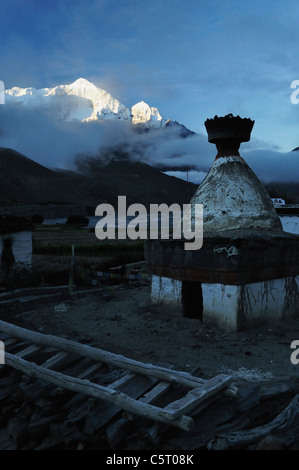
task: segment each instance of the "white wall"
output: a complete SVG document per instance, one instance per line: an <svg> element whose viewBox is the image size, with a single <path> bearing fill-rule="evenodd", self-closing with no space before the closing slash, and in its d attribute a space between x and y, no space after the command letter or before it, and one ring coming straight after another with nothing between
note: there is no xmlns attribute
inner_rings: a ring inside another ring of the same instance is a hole
<svg viewBox="0 0 299 470"><path fill-rule="evenodd" d="M285 278L247 284L243 286L201 283L203 302L203 313L202 317L204 323L210 323L229 331L235 331L241 328L266 323L276 322L289 317L299 317L299 276ZM151 289L152 301L155 303L173 304L182 307L182 281L172 279L164 277L152 276Z"/></svg>
<svg viewBox="0 0 299 470"><path fill-rule="evenodd" d="M176 280L164 277L153 275L151 279L151 298L154 303L174 303L178 305L182 304L181 303L181 295L182 283L180 280Z"/></svg>

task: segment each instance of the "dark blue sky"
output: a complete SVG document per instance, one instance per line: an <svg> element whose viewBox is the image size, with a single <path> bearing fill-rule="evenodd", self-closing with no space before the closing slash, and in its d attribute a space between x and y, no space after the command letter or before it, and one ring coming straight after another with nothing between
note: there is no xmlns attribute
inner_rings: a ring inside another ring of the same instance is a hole
<svg viewBox="0 0 299 470"><path fill-rule="evenodd" d="M299 30L299 3L295 1L267 0L242 1L162 0L2 0L0 15L0 78L8 89L14 86L41 88L70 83L82 76L103 88L129 107L141 100L158 108L164 117L179 121L194 131L205 133L204 122L207 118L232 112L256 120L252 136L259 140L259 145L284 151L299 146L299 106L291 103L291 81L299 79L298 58Z"/></svg>

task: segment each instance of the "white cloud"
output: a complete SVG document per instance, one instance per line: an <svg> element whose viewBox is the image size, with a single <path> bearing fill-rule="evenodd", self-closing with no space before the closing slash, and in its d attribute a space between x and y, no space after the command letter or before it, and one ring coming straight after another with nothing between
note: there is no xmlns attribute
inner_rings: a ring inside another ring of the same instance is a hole
<svg viewBox="0 0 299 470"><path fill-rule="evenodd" d="M86 156L105 158L112 158L115 154L120 153L135 160L140 160L155 166L168 173L177 172L177 176L181 175L185 179L187 170L189 174L189 180L198 183L211 166L217 153L215 145L208 143L206 135L194 135L184 139L179 137L179 129L174 127L164 128L148 132L137 132L137 128L126 122L118 120L107 120L85 123L79 121L67 122L58 122L52 118L50 114L44 110L26 109L21 106L7 105L0 106L0 146L13 148L47 167L74 168L75 162L79 155L82 160ZM240 153L260 179L265 182L274 181L299 181L299 152L281 153L265 143L254 140L240 148Z"/></svg>

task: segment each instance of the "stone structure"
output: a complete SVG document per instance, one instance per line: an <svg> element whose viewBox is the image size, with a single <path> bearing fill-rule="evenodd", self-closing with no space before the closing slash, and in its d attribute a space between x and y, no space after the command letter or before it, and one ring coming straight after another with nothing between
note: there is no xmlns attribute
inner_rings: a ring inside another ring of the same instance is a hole
<svg viewBox="0 0 299 470"><path fill-rule="evenodd" d="M241 142L249 141L254 121L229 115L207 120L205 124L208 134L209 142L216 144L218 153L210 170L190 201L194 212L194 204L203 204L203 247L197 251L184 251L184 240L148 240L145 245L145 253L148 267L152 275L152 301L173 305L181 308L184 315L201 319L205 322L211 322L227 330L236 330L299 315L299 263L298 236L284 232L279 218L268 194L260 181L239 154L239 149Z"/></svg>

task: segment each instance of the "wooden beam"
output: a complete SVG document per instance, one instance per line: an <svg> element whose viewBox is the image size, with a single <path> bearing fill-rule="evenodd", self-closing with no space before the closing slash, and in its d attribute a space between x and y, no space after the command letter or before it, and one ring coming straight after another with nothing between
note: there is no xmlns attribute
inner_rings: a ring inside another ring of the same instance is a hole
<svg viewBox="0 0 299 470"><path fill-rule="evenodd" d="M248 429L220 435L208 443L207 449L212 450L225 450L243 448L255 443L259 441L268 435L271 434L279 437L280 435L284 436L287 441L285 444L291 445L293 440L288 437L287 432L290 431L291 438L297 439L299 428L299 395L296 395L287 407L273 420L269 423L252 429Z"/></svg>
<svg viewBox="0 0 299 470"><path fill-rule="evenodd" d="M45 361L44 363L40 365L45 368L50 368L52 367L67 357L69 354L65 352L58 352Z"/></svg>
<svg viewBox="0 0 299 470"><path fill-rule="evenodd" d="M136 374L131 373L127 373L119 379L114 382L108 386L112 389L117 389L123 385L128 383L135 375Z"/></svg>
<svg viewBox="0 0 299 470"><path fill-rule="evenodd" d="M140 400L144 403L151 403L161 397L171 386L171 384L167 382L159 382L158 384L143 396Z"/></svg>
<svg viewBox="0 0 299 470"><path fill-rule="evenodd" d="M80 373L77 377L77 378L81 379L86 378L91 375L99 369L103 365L100 363L95 363L90 366L85 370Z"/></svg>
<svg viewBox="0 0 299 470"><path fill-rule="evenodd" d="M207 384L199 386L198 388L190 390L185 396L171 403L163 409L163 415L169 419L176 419L179 415L183 414L188 413L203 401L208 398L220 391L222 389L229 385L231 381L231 377L224 375L219 375L209 380Z"/></svg>
<svg viewBox="0 0 299 470"><path fill-rule="evenodd" d="M120 391L98 385L86 380L79 379L65 375L59 372L50 370L15 356L8 353L6 355L6 364L29 375L33 375L41 379L54 384L59 387L65 388L74 392L84 393L89 396L100 399L112 402L124 410L140 415L152 420L171 424L181 429L189 431L193 428L194 422L192 418L184 415L175 420L171 419L161 413L161 409L152 405L146 404L131 398Z"/></svg>
<svg viewBox="0 0 299 470"><path fill-rule="evenodd" d="M20 351L15 353L15 355L21 358L24 358L31 355L32 354L36 352L40 349L40 346L32 345L31 345Z"/></svg>
<svg viewBox="0 0 299 470"><path fill-rule="evenodd" d="M41 333L30 331L20 327L0 321L0 331L6 332L13 336L35 343L49 346L82 356L91 358L91 359L126 369L139 374L152 376L158 379L187 386L191 388L195 388L202 384L207 383L207 380L193 376L187 372L177 371L134 360L106 351L69 340L51 335L46 335Z"/></svg>

